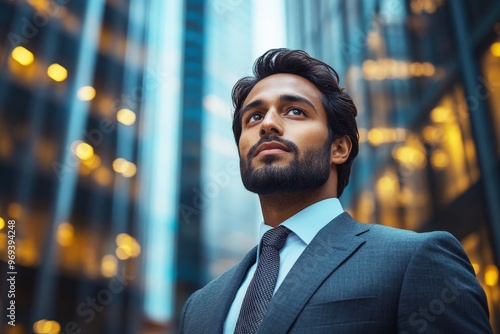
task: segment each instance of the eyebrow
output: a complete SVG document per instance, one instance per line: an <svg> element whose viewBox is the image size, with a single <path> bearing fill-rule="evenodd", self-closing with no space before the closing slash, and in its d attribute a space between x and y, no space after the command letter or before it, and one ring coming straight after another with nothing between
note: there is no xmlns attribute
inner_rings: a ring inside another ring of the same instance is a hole
<svg viewBox="0 0 500 334"><path fill-rule="evenodd" d="M262 100L258 99L258 100L253 101L250 103L245 107L243 109L241 113L242 115L249 110L255 107L259 106L263 104Z"/></svg>
<svg viewBox="0 0 500 334"><path fill-rule="evenodd" d="M317 112L317 111L313 104L307 99L303 97L295 95L288 95L284 94L286 95L281 95L279 99L280 102L299 102L304 103L311 107L313 110Z"/></svg>
<svg viewBox="0 0 500 334"><path fill-rule="evenodd" d="M304 103L311 107L316 113L317 111L313 104L307 99L301 96L284 94L285 95L280 95L279 100L281 102L299 102ZM246 112L251 109L259 106L263 104L263 101L260 99L253 101L243 108L241 115L242 113L242 115Z"/></svg>

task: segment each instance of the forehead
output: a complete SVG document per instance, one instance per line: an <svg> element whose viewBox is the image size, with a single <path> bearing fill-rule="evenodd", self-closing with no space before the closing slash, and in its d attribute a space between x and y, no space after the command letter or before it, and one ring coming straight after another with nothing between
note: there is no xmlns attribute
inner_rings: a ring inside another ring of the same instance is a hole
<svg viewBox="0 0 500 334"><path fill-rule="evenodd" d="M322 95L321 91L310 81L298 75L285 73L279 73L267 77L259 81L252 89L243 103L243 107L255 100L261 100L264 102L271 100L277 99L281 96L286 95L294 95L303 97L307 99L312 103L319 108L323 107L321 99Z"/></svg>

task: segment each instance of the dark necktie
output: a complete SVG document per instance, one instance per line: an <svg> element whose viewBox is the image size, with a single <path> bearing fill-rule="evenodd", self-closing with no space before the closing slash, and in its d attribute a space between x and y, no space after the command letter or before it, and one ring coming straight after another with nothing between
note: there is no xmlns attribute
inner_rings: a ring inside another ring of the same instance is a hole
<svg viewBox="0 0 500 334"><path fill-rule="evenodd" d="M235 334L249 334L256 333L263 319L268 306L272 298L278 275L280 264L280 257L279 253L285 242L288 235L291 231L284 226L279 226L266 232L262 238L261 251L258 265L244 298L235 329Z"/></svg>

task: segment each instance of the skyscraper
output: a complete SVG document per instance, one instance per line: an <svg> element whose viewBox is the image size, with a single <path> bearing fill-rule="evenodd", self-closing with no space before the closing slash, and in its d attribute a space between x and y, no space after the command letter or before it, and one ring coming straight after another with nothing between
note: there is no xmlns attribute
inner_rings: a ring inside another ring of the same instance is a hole
<svg viewBox="0 0 500 334"><path fill-rule="evenodd" d="M317 2L287 1L287 25L290 47L303 49L330 64L338 71L345 87L354 97L359 112L358 123L362 145L351 176L351 184L340 200L358 220L378 223L421 231L448 230L461 241L488 296L492 323L496 331L500 329L500 314L498 306L498 268L500 233L500 171L498 167L500 156L500 104L498 100L500 64L500 3L489 0L476 2L435 0L354 0L327 0Z"/></svg>
<svg viewBox="0 0 500 334"><path fill-rule="evenodd" d="M172 317L173 300L174 242L177 202L177 172L179 101L181 50L182 10L174 2L152 1L41 1L0 1L0 30L6 38L0 47L1 60L0 91L0 238L2 282L8 270L8 229L13 225L15 230L15 266L8 272L15 272L15 296L8 297L8 286L2 285L0 302L2 307L1 332L29 333L89 332L98 333L138 333L146 323L154 322L163 328ZM5 322L7 305L15 301L15 327ZM160 244L154 235L162 235Z"/></svg>

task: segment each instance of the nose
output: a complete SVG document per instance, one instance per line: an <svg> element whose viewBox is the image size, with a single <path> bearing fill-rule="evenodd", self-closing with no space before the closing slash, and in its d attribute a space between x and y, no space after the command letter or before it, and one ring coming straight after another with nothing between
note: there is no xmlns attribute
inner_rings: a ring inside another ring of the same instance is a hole
<svg viewBox="0 0 500 334"><path fill-rule="evenodd" d="M274 134L279 135L283 135L283 127L282 120L278 112L274 109L268 111L265 116L261 123L260 134L261 137L268 136Z"/></svg>

